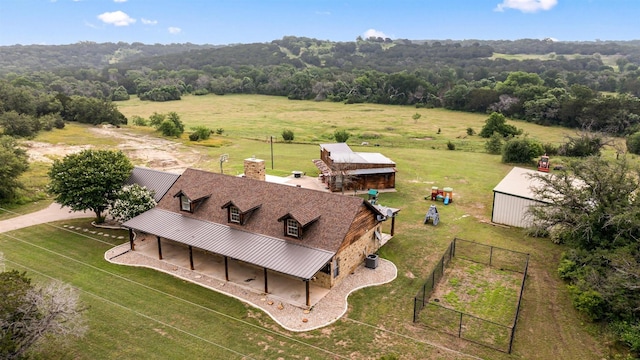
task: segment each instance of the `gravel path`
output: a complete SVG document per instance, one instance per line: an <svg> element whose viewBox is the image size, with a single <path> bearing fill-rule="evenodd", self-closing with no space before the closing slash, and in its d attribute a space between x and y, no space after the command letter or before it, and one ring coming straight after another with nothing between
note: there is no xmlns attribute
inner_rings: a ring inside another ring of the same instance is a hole
<svg viewBox="0 0 640 360"><path fill-rule="evenodd" d="M365 268L363 264L336 286L309 311L290 304L284 304L278 299L270 299L269 294L260 293L241 285L220 279L147 256L139 252L129 251L129 244L125 243L109 250L105 254L105 259L113 263L125 265L151 268L200 285L235 298L263 311L284 328L291 331L300 332L312 330L326 326L336 321L346 313L348 307L347 298L350 293L359 289L369 286L379 285L390 282L397 277L397 269L393 263L383 259L379 259L378 267L374 269Z"/></svg>

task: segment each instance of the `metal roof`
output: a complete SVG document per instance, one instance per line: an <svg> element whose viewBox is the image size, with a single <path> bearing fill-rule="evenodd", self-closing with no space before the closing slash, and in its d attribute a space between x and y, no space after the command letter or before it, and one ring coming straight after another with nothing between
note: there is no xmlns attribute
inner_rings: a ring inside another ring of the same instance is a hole
<svg viewBox="0 0 640 360"><path fill-rule="evenodd" d="M314 276L336 254L326 250L311 248L288 241L235 229L228 226L192 218L170 211L154 208L124 223L125 227L151 234L245 262L305 280Z"/></svg>
<svg viewBox="0 0 640 360"><path fill-rule="evenodd" d="M395 166L395 162L380 153L366 152L355 152L345 143L336 143L332 144L320 144L321 148L330 152L330 157L334 163L365 164L383 164Z"/></svg>
<svg viewBox="0 0 640 360"><path fill-rule="evenodd" d="M397 169L393 168L369 168L365 169L345 170L344 172L349 175L361 175L378 174L391 173L395 173Z"/></svg>
<svg viewBox="0 0 640 360"><path fill-rule="evenodd" d="M383 164L394 165L395 167L395 162L380 153L364 152L356 152L357 155L364 159L366 163L375 164Z"/></svg>
<svg viewBox="0 0 640 360"><path fill-rule="evenodd" d="M493 190L495 192L516 196L522 198L540 201L540 200L536 198L531 188L538 188L544 185L538 180L530 176L537 171L518 167L514 167L500 182Z"/></svg>
<svg viewBox="0 0 640 360"><path fill-rule="evenodd" d="M126 185L136 184L143 186L150 190L154 191L154 199L157 203L161 199L180 176L179 174L170 173L142 167L135 166L132 173L125 183Z"/></svg>

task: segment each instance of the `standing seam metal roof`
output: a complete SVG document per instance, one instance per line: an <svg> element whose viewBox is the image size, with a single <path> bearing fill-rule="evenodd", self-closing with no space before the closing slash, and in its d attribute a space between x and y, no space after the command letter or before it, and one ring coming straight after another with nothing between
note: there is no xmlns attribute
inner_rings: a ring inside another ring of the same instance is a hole
<svg viewBox="0 0 640 360"><path fill-rule="evenodd" d="M130 176L126 181L125 184L129 185L136 184L143 186L150 190L154 190L154 199L157 204L180 176L179 174L160 171L148 168L139 167L135 166Z"/></svg>
<svg viewBox="0 0 640 360"><path fill-rule="evenodd" d="M170 211L154 208L124 223L126 227L155 235L218 254L249 263L281 273L304 279L310 279L336 254L326 250L311 248L284 240L238 230L225 225L205 221L184 216Z"/></svg>

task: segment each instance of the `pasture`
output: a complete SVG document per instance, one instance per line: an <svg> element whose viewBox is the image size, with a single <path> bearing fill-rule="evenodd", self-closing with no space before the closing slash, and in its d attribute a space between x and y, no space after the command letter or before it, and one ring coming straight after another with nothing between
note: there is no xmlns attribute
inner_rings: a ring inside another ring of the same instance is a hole
<svg viewBox="0 0 640 360"><path fill-rule="evenodd" d="M152 270L117 266L103 260L103 253L118 241L100 239L57 226L44 225L0 235L0 251L4 252L6 268L25 270L37 280L58 279L78 287L89 309L86 313L91 328L85 339L67 346L57 357L84 359L130 358L331 359L378 359L395 355L400 359L550 359L602 359L610 352L599 329L578 316L555 269L563 247L546 240L526 237L520 229L490 226L493 187L512 169L497 156L484 153L484 139L466 134L469 126L478 133L488 115L409 107L300 101L264 96L185 96L182 101L162 103L142 102L136 99L117 104L127 118L176 111L188 129L197 125L225 129L221 136L214 135L210 145L177 139L184 147L176 151L199 154L193 167L219 172L219 155L229 153L229 162L223 164L225 173L236 174L242 172L243 159L253 155L266 160L267 175L289 175L292 170L303 170L311 177L318 174L311 160L320 156L318 143L333 142L331 136L336 129L345 129L353 135L348 142L355 151L380 152L397 163L397 192L380 194L380 204L402 209L396 223L396 236L379 251L380 256L396 263L399 278L387 285L359 290L349 297L349 310L341 320L327 327L306 333L290 333L279 328L268 316L234 299ZM529 270L513 351L511 356L412 324L413 297L454 236L531 254ZM41 134L35 141L81 143L110 148L119 146L117 139L100 137L83 126L71 123L65 129ZM437 227L423 224L423 217L432 202L425 199L432 186L453 187L455 201L450 205L437 204L441 219ZM541 141L559 143L572 130L544 127L521 122L510 122ZM157 135L149 128L129 126L119 130L142 136ZM280 133L289 128L295 133L294 143L282 143ZM273 145L273 164L269 136L279 138ZM448 140L456 144L456 151L446 150ZM68 224L86 226L89 222L79 220ZM380 146L359 146L364 141ZM414 113L422 114L418 121L411 118ZM136 165L145 165L143 159L135 160Z"/></svg>

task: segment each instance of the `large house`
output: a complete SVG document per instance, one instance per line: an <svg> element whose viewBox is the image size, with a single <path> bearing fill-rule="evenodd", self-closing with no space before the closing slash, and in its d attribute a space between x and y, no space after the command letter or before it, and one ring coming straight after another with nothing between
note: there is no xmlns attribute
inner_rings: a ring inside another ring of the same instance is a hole
<svg viewBox="0 0 640 360"><path fill-rule="evenodd" d="M159 244L161 239L186 245L192 260L194 249L219 255L224 257L225 273L228 282L228 261L234 261L262 269L265 276L265 292L267 292L267 273L275 273L302 280L306 285L306 303L309 307L309 281L314 279L314 284L329 289L337 284L391 237L381 232L381 223L391 217L393 234L393 223L398 210L381 207L361 198L334 194L292 186L262 181L251 177L237 177L188 168L172 185L156 207L124 223L130 230L130 248L134 251L133 230L156 236Z"/></svg>
<svg viewBox="0 0 640 360"><path fill-rule="evenodd" d="M319 170L323 181L332 192L347 190L395 189L395 182L396 164L390 159L380 153L364 152L355 152L345 143L333 143L331 144L320 144L320 159L312 160Z"/></svg>

